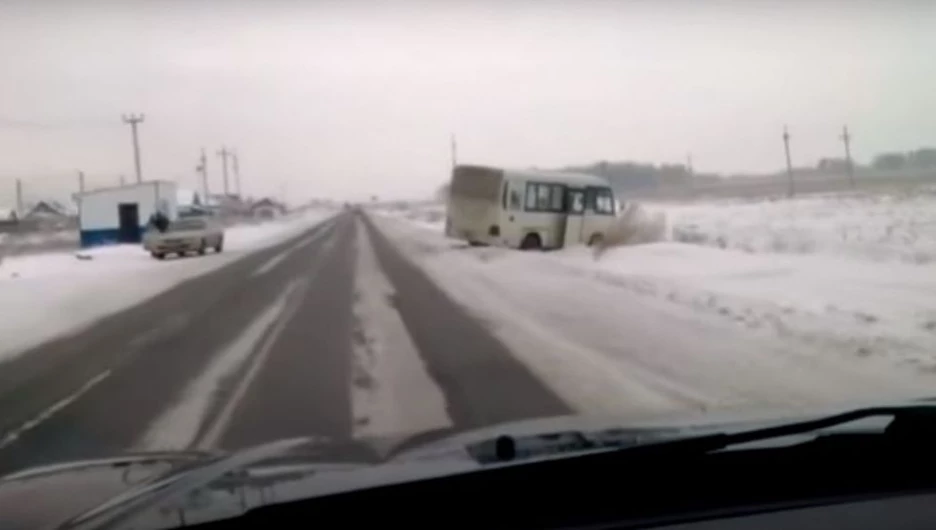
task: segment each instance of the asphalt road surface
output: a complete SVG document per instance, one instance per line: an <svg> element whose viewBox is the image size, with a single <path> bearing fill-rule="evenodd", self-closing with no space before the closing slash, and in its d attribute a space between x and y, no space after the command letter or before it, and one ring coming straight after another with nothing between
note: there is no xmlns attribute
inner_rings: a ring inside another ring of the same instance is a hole
<svg viewBox="0 0 936 530"><path fill-rule="evenodd" d="M512 420L568 413L570 409L511 356L508 350L394 247L363 214L343 212L293 239L256 252L212 272L190 280L135 307L106 318L75 335L52 340L0 366L0 474L38 464L148 450L179 449L235 449L286 437L320 434L338 440L358 438L372 419L358 417L362 392L371 387L358 376L362 347L383 339L382 367L373 369L403 382L396 386L420 393L419 370L440 393L441 411L450 428L467 429ZM399 430L430 423L440 414L419 409L432 401L431 396L395 396L384 387L365 408L386 412L382 421L390 426L401 417ZM386 297L370 297L393 309L379 313L377 332L355 312L363 294L357 286L362 247L392 288ZM406 344L396 365L394 344ZM409 346L420 363L403 359ZM393 331L396 321L405 332Z"/></svg>

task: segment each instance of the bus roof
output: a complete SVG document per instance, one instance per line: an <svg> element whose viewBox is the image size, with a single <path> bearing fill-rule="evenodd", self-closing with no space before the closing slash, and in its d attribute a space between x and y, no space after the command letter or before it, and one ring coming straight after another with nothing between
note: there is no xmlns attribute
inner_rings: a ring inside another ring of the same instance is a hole
<svg viewBox="0 0 936 530"><path fill-rule="evenodd" d="M580 173L575 173L555 171L529 170L516 170L510 169L504 171L506 178L521 178L527 180L573 184L608 187L610 184L608 180L598 176Z"/></svg>

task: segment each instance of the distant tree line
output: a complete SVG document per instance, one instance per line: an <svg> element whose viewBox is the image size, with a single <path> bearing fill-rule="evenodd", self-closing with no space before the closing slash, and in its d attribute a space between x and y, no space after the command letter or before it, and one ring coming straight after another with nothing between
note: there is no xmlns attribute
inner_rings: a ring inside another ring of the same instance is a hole
<svg viewBox="0 0 936 530"><path fill-rule="evenodd" d="M687 166L680 164L652 164L627 161L623 162L614 162L603 161L585 165L566 166L559 170L603 176L616 188L626 190L638 190L688 186L692 184L702 185L736 177L749 177L755 175L731 175L715 173L693 173ZM855 170L890 172L904 170L936 170L936 148L925 147L906 152L890 152L882 153L874 157L868 166L855 164ZM848 162L844 157L838 158L821 158L815 167L797 167L793 170L800 176L811 174L845 174L848 170ZM786 170L780 170L773 174L781 174Z"/></svg>
<svg viewBox="0 0 936 530"><path fill-rule="evenodd" d="M921 148L907 152L892 152L882 153L873 158L871 163L871 167L878 170L884 170L888 171L904 169L931 169L936 168L936 148Z"/></svg>

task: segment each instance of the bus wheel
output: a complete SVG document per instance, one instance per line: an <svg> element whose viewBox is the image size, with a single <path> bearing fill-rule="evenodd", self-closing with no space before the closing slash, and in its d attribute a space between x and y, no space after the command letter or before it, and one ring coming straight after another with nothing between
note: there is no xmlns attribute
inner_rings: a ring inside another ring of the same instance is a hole
<svg viewBox="0 0 936 530"><path fill-rule="evenodd" d="M603 236L600 234L596 233L591 236L588 241L588 246L598 246L602 244L603 242Z"/></svg>
<svg viewBox="0 0 936 530"><path fill-rule="evenodd" d="M525 236L521 243L520 248L522 250L532 250L541 249L542 243L539 235L534 233L530 233Z"/></svg>

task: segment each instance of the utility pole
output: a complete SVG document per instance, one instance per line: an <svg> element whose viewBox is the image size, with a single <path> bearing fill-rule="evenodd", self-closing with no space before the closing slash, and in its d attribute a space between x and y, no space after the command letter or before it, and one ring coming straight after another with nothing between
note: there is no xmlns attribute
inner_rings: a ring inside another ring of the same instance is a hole
<svg viewBox="0 0 936 530"><path fill-rule="evenodd" d="M451 150L451 162L453 171L457 164L457 141L454 133L452 133L450 138L451 146L450 144Z"/></svg>
<svg viewBox="0 0 936 530"><path fill-rule="evenodd" d="M791 160L789 141L790 137L786 124L784 125L783 134L788 180L788 193L789 197L793 197L795 192L793 170Z"/></svg>
<svg viewBox="0 0 936 530"><path fill-rule="evenodd" d="M241 195L241 185L239 175L239 160L238 155L235 150L232 154L233 167L234 177L234 181L238 198L242 198Z"/></svg>
<svg viewBox="0 0 936 530"><path fill-rule="evenodd" d="M83 193L85 190L85 176L83 171L78 171L79 193Z"/></svg>
<svg viewBox="0 0 936 530"><path fill-rule="evenodd" d="M850 143L851 137L846 124L846 126L843 126L843 132L841 136L844 145L846 160L846 168L850 186L851 188L855 188L853 163L850 150Z"/></svg>
<svg viewBox="0 0 936 530"><path fill-rule="evenodd" d="M22 180L18 178L16 180L16 213L18 220L23 214L23 197Z"/></svg>
<svg viewBox="0 0 936 530"><path fill-rule="evenodd" d="M130 124L132 133L136 177L138 183L142 182L141 163L138 136L137 125L143 122L145 118L144 113L137 116L132 114L128 115L123 115L122 118L124 123Z"/></svg>
<svg viewBox="0 0 936 530"><path fill-rule="evenodd" d="M221 157L222 161L223 187L223 192L225 196L229 196L228 173L228 169L227 160L231 153L225 148L227 147L222 146L222 149L216 154Z"/></svg>
<svg viewBox="0 0 936 530"><path fill-rule="evenodd" d="M207 205L209 189L208 187L207 166L207 160L205 150L204 148L201 148L201 152L199 162L199 164L196 169L200 173L202 180L203 193L205 202Z"/></svg>

